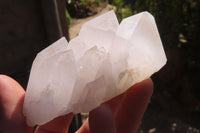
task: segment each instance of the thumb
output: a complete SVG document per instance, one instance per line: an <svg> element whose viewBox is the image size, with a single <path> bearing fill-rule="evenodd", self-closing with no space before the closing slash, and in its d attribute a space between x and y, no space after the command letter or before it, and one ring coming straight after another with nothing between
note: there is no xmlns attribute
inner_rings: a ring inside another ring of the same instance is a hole
<svg viewBox="0 0 200 133"><path fill-rule="evenodd" d="M24 116L23 115L22 111L24 98L25 92L21 86L14 80L9 77L4 75L0 75L0 126L0 132L13 133L13 132L18 133L27 133L32 131L33 129L28 127L26 124L26 121Z"/></svg>

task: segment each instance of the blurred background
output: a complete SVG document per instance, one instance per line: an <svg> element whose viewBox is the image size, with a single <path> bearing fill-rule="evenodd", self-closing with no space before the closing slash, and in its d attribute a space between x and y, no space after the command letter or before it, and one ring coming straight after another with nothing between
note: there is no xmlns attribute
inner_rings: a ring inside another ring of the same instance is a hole
<svg viewBox="0 0 200 133"><path fill-rule="evenodd" d="M148 11L154 15L166 53L168 60L167 65L160 71L152 76L154 83L155 90L148 108L145 114L138 133L200 133L200 82L199 78L200 70L200 4L200 0L167 0L163 1L153 0L68 0L9 0L0 2L0 12L1 16L0 21L0 73L8 75L16 79L25 89L26 87L32 62L37 53L64 35L69 40L75 37L78 33L82 24L87 21L110 10L114 9L120 22L124 18L143 11ZM79 114L74 119L69 132L74 132L81 124L84 118L87 117L87 114Z"/></svg>

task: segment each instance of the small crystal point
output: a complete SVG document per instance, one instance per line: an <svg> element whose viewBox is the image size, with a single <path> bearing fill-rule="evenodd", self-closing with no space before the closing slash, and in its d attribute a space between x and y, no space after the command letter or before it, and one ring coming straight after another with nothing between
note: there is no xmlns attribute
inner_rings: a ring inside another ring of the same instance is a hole
<svg viewBox="0 0 200 133"><path fill-rule="evenodd" d="M109 49L116 32L119 26L119 23L115 14L113 10L112 10L96 18L89 21L84 24L83 25L81 29L78 37L86 44L91 47L92 46L103 47L108 51Z"/></svg>
<svg viewBox="0 0 200 133"><path fill-rule="evenodd" d="M68 43L64 37L60 39L39 53L36 57L33 63L24 102L23 112L27 119L28 126L41 125L57 117L71 112L75 113L84 112L88 112L100 105L102 103L122 93L134 84L148 78L164 66L166 62L166 58L154 18L152 15L147 12L143 12L125 19L119 24L113 10L84 24L79 35Z"/></svg>
<svg viewBox="0 0 200 133"><path fill-rule="evenodd" d="M143 12L138 14L124 19L121 23L116 34L116 38L114 40L111 51L111 57L113 73L116 74L117 88L122 89L127 89L134 84L143 80L150 77L154 73L158 71L162 66L166 64L166 58L160 38L156 25L154 18L149 12ZM122 46L122 42L124 42Z"/></svg>
<svg viewBox="0 0 200 133"><path fill-rule="evenodd" d="M62 114L66 113L66 109L64 110L62 109L67 107L67 106L70 101L71 96L77 74L75 60L74 62L73 52L69 50L67 51L61 50L63 42L63 38L51 46L39 53L32 65L31 73L25 97L24 106L23 111L28 121L30 126L34 126L36 124L40 125L45 123ZM60 50L60 52L55 51L53 49ZM48 59L46 55L51 55ZM37 60L42 58L42 62ZM59 43L61 45L56 45Z"/></svg>
<svg viewBox="0 0 200 133"><path fill-rule="evenodd" d="M90 82L94 81L98 71L105 57L105 53L106 54L104 49L99 49L95 46L90 49L82 56L77 65L79 69L78 70L78 76L75 84L71 101L72 106L73 104L78 105L74 107L74 111L78 110L76 109L79 108L80 104L80 103L85 101L88 91L89 88L86 87L86 85Z"/></svg>

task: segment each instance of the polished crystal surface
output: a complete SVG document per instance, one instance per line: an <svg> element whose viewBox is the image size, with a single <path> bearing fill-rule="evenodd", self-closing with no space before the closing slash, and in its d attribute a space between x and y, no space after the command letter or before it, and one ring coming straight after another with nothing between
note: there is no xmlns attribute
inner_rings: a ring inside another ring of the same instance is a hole
<svg viewBox="0 0 200 133"><path fill-rule="evenodd" d="M147 12L143 12L124 19L119 26L114 10L107 13L87 22L83 25L79 35L68 43L64 37L60 39L39 53L36 57L33 63L25 97L23 111L29 126L40 125L44 124L57 117L71 112L75 113L84 112L88 112L97 107L102 103L124 92L132 85L148 78L164 66L166 62L166 58L154 18L152 15Z"/></svg>

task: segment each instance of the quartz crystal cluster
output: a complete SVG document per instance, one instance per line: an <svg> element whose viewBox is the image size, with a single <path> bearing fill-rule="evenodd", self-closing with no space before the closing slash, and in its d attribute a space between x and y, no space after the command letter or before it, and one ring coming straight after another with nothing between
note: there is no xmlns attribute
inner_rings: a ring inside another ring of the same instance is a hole
<svg viewBox="0 0 200 133"><path fill-rule="evenodd" d="M79 35L68 43L64 37L60 39L39 53L38 54L33 63L25 97L23 111L29 126L41 125L57 117L71 112L75 113L91 111L102 103L122 93L134 84L150 77L154 73L158 71L166 62L166 58L154 18L152 15L147 12L143 12L125 19L119 24L114 11L111 11L85 23L80 31Z"/></svg>

